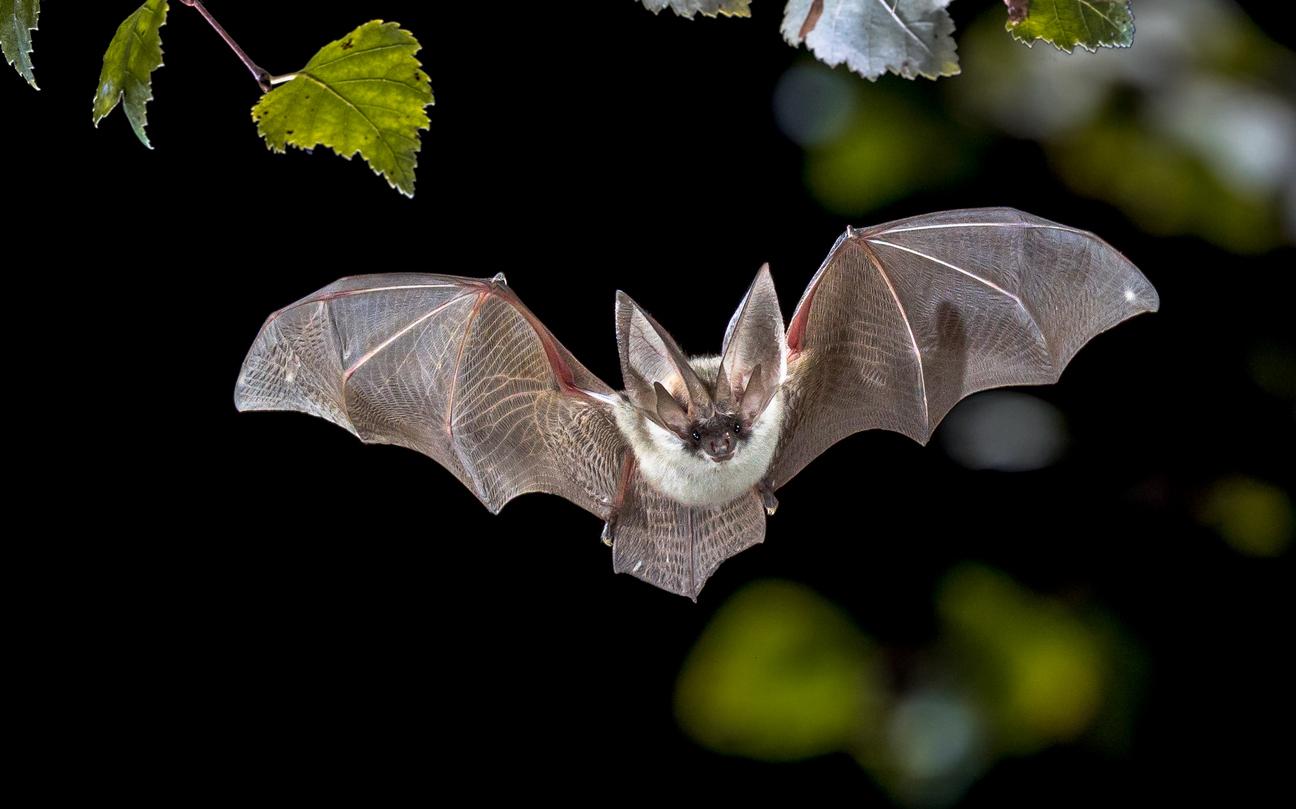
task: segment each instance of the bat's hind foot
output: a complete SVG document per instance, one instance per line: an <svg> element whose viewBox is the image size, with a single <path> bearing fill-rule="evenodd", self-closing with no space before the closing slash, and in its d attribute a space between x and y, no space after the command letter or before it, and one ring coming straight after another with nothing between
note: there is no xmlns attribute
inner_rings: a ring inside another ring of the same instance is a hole
<svg viewBox="0 0 1296 809"><path fill-rule="evenodd" d="M776 512L779 504L772 487L766 482L763 481L757 485L757 492L761 497L767 516L773 516Z"/></svg>
<svg viewBox="0 0 1296 809"><path fill-rule="evenodd" d="M617 520L614 514L605 523L601 532L600 537L601 541L608 547L612 547L615 539L616 527Z"/></svg>

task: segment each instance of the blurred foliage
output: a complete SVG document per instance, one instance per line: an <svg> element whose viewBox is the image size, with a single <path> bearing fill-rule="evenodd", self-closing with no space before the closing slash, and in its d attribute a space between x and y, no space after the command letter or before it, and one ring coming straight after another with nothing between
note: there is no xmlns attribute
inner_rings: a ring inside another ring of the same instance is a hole
<svg viewBox="0 0 1296 809"><path fill-rule="evenodd" d="M968 566L954 570L944 581L937 596L937 609L961 660L965 662L995 729L1002 749L1016 753L1032 752L1055 742L1073 739L1089 725L1098 711L1106 686L1107 650L1099 633L1062 603L1027 592L1001 572L986 567Z"/></svg>
<svg viewBox="0 0 1296 809"><path fill-rule="evenodd" d="M1271 395L1289 401L1296 401L1296 354L1275 344L1261 344L1252 351L1249 362L1251 375L1257 385Z"/></svg>
<svg viewBox="0 0 1296 809"><path fill-rule="evenodd" d="M1019 41L1029 44L1042 39L1068 54L1078 46L1093 51L1100 47L1127 47L1132 44L1135 32L1133 15L1128 0L1031 0L1025 18L1017 20L1010 19L1005 27Z"/></svg>
<svg viewBox="0 0 1296 809"><path fill-rule="evenodd" d="M1235 477L1222 480L1214 484L1203 499L1199 512L1201 520L1215 529L1232 548L1245 555L1259 557L1275 557L1284 553L1291 545L1296 524L1291 497L1280 488L1262 481L1245 477Z"/></svg>
<svg viewBox="0 0 1296 809"><path fill-rule="evenodd" d="M807 588L789 582L767 581L752 584L723 604L689 656L678 681L676 703L680 725L702 745L719 752L770 761L789 760L838 751L848 752L896 799L911 806L952 804L998 758L1032 752L1094 732L1092 741L1113 749L1126 746L1141 655L1110 618L1086 606L1034 594L994 568L968 564L952 570L939 586L936 601L941 633L921 654L918 675L898 678L890 661L912 656L910 649L897 656L856 629L840 610Z"/></svg>
<svg viewBox="0 0 1296 809"><path fill-rule="evenodd" d="M1040 142L1058 177L1081 194L1113 203L1151 233L1195 235L1238 253L1257 253L1296 239L1296 86L1296 56L1268 37L1227 0L1141 0L1138 47L1068 55L1051 48L1019 48L1003 36L1001 10L991 9L970 26L960 44L965 73L959 81L944 85L944 105L904 84L834 83L825 67L798 65L788 71L775 94L776 117L783 132L805 148L805 184L826 210L861 221L869 212L905 196L952 185L974 174L980 153L993 138L1003 135ZM963 120L953 120L947 110L958 110Z"/></svg>
<svg viewBox="0 0 1296 809"><path fill-rule="evenodd" d="M919 191L973 175L979 142L962 136L943 111L914 102L912 93L905 85L863 84L811 63L802 63L789 70L775 87L775 117L782 131L805 148L805 183L817 200L831 212L853 218Z"/></svg>
<svg viewBox="0 0 1296 809"><path fill-rule="evenodd" d="M1080 193L1116 204L1151 233L1196 235L1240 253L1265 251L1296 238L1296 90L1289 80L1296 71L1296 56L1272 40L1227 0L1142 0L1138 7L1139 45L1130 49L1069 57L1049 49L1015 49L1002 42L997 15L986 14L969 29L963 40L965 79L949 96L950 103L966 113L971 124L995 126L1010 135L1040 141L1061 178Z"/></svg>
<svg viewBox="0 0 1296 809"><path fill-rule="evenodd" d="M753 584L730 599L718 612L697 643L680 675L675 703L681 725L701 743L717 751L766 760L791 760L854 747L856 735L877 722L881 678L871 646L842 612L808 589L788 582L766 581Z"/></svg>

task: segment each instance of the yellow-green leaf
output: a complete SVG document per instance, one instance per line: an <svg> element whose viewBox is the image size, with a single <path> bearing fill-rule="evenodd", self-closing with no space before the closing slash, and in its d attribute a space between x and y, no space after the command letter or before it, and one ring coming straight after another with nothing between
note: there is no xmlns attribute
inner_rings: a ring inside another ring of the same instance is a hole
<svg viewBox="0 0 1296 809"><path fill-rule="evenodd" d="M160 29L165 23L168 7L166 0L148 0L121 24L105 52L101 74L93 105L93 119L95 126L121 102L126 115L136 135L146 147L152 148L145 132L147 122L146 105L152 98L151 73L162 65Z"/></svg>
<svg viewBox="0 0 1296 809"><path fill-rule="evenodd" d="M393 187L409 197L414 195L416 158L420 147L419 130L428 128L429 120L424 108L434 102L430 82L414 55L421 47L413 35L394 24L376 20L362 25L347 36L322 48L303 69L291 75L290 80L263 96L252 112L259 133L273 151L283 153L288 144L306 150L322 144L347 159L358 152L376 173L383 175Z"/></svg>
<svg viewBox="0 0 1296 809"><path fill-rule="evenodd" d="M34 76L34 68L31 58L33 50L31 31L36 30L39 13L39 0L0 0L0 49L3 53L7 63L15 67L18 73L26 79L33 88L38 89Z"/></svg>
<svg viewBox="0 0 1296 809"><path fill-rule="evenodd" d="M1078 46L1094 52L1100 47L1129 47L1134 39L1134 19L1128 0L1031 0L1022 18L1020 4L1014 14L1010 5L1010 18L1005 27L1016 39L1029 45L1036 40L1041 39L1068 53Z"/></svg>
<svg viewBox="0 0 1296 809"><path fill-rule="evenodd" d="M750 0L642 0L643 4L650 10L656 13L669 6L676 14L691 19L697 12L709 17L725 16L750 17Z"/></svg>

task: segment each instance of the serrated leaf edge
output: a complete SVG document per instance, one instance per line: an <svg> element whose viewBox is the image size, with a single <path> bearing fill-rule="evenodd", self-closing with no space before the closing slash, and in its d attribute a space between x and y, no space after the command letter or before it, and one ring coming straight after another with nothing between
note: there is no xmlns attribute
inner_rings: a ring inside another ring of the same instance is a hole
<svg viewBox="0 0 1296 809"><path fill-rule="evenodd" d="M1010 20L1005 23L1005 30L1011 34L1014 40L1032 50L1036 42L1044 42L1052 46L1057 50L1069 55L1075 53L1075 48L1066 48L1043 36L1039 36L1028 39L1020 35L1016 30L1021 23L1029 19L1029 15L1021 21L1015 22ZM1118 49L1127 49L1132 47L1136 31L1136 22L1132 4L1126 0L1126 7L1130 16L1130 43L1106 42L1099 41L1093 48L1081 41L1077 41L1077 46L1090 53L1097 53L1103 48ZM1096 13L1111 22L1110 18L1100 12L1085 0L1078 1L1092 8Z"/></svg>
<svg viewBox="0 0 1296 809"><path fill-rule="evenodd" d="M101 115L94 115L94 103L103 84L103 73L102 69L95 96L92 100L92 119L96 130L101 121L120 105L136 135L149 150L153 149L145 130L147 123L147 105L154 97L152 90L152 74L165 65L164 57L165 53L161 43L161 29L167 23L166 16L169 11L169 2L164 0L159 8L163 9L163 20L159 25L159 52L162 57L157 66L150 70L147 85L147 94L143 100L143 120L137 122L129 107L122 103L125 95L125 88L121 89L107 110ZM138 13L148 7L148 0L124 20L122 25L131 20ZM119 24L118 32L122 28ZM115 41L117 31L113 37ZM112 39L108 45L111 47Z"/></svg>
<svg viewBox="0 0 1296 809"><path fill-rule="evenodd" d="M428 86L429 94L433 96L423 108L424 123L416 127L416 131L430 131L430 118L425 111L427 106L435 105L435 95L430 86L430 77L423 68L423 63L415 56L423 49L423 45L413 33L396 22L375 19L361 24L347 34L322 46L317 52L354 34L362 28L376 23L380 26L395 26L398 31L408 35L415 47L409 55ZM286 154L289 146L309 154L318 146L322 146L348 161L361 152L358 148L347 154L343 154L334 146L322 140L309 147L293 143L285 139L283 147L270 142L265 133L261 131L260 121L256 116L256 112L262 101L269 96L268 92L253 106L252 115L260 136L270 151L279 154ZM418 163L422 145L421 138L416 137L418 146L414 149L409 192L400 187L394 179L375 167L361 154L362 160L373 173L383 178L391 188L411 200L414 195ZM304 76L336 94L321 80L310 75L304 67L293 74L292 83ZM394 155L394 150L383 138L383 142ZM370 126L381 135L380 130L370 122ZM368 117L361 112L361 116L368 122Z"/></svg>
<svg viewBox="0 0 1296 809"><path fill-rule="evenodd" d="M33 89L40 90L34 75L34 65L30 59L26 60L30 67L18 64L20 57L24 54L29 56L34 54L34 46L25 51L21 51L11 59L8 53L4 54L7 64L15 69L19 76L28 82ZM28 28L29 32L38 30L40 11L40 2L36 0L33 24ZM15 25L19 22L15 12L14 19Z"/></svg>

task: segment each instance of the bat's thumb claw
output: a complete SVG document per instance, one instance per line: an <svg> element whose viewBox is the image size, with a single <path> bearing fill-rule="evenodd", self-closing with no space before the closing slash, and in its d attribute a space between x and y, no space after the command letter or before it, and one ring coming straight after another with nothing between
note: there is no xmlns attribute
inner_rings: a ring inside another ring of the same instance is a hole
<svg viewBox="0 0 1296 809"><path fill-rule="evenodd" d="M612 547L614 541L615 531L615 526L613 521L609 520L604 525L600 537L601 541L608 547Z"/></svg>
<svg viewBox="0 0 1296 809"><path fill-rule="evenodd" d="M498 286L508 286L508 283L504 273L501 272L494 275L491 279L491 283Z"/></svg>
<svg viewBox="0 0 1296 809"><path fill-rule="evenodd" d="M767 483L762 482L757 488L767 515L772 517L776 512L779 504L771 486Z"/></svg>

